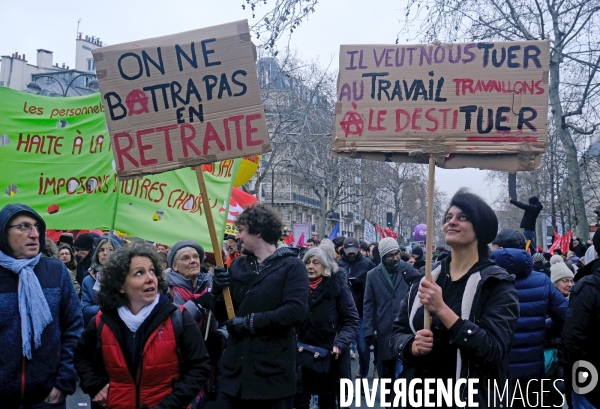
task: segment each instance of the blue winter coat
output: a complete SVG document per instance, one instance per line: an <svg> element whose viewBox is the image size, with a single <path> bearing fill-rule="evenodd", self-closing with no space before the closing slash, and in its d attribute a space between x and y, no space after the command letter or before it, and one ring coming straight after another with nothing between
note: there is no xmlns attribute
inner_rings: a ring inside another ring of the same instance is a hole
<svg viewBox="0 0 600 409"><path fill-rule="evenodd" d="M491 259L516 277L515 284L519 300L520 310L520 316L516 324L510 356L510 371L512 379L538 379L544 377L544 346L546 335L546 318L550 317L559 332L563 327L568 308L568 303L564 296L558 291L546 275L532 270L533 261L531 255L524 250L511 248L507 248L491 252Z"/></svg>
<svg viewBox="0 0 600 409"><path fill-rule="evenodd" d="M22 347L21 324L18 301L18 275L0 266L0 343L2 347L0 355L0 407L5 408L17 408L22 405L27 406L42 403L54 386L67 394L73 394L76 389L77 376L73 360L73 350L83 330L83 324L78 298L65 265L58 260L42 257L33 270L38 280L52 315L52 322L45 327L41 335L41 345L37 348L32 348L32 359L28 360L23 355ZM22 205L8 205L0 211L0 248L6 255L11 253L6 238L7 222L17 214L24 211L32 215L30 207ZM45 238L45 224L39 228L40 238L40 251L44 248ZM43 224L41 217L39 223Z"/></svg>
<svg viewBox="0 0 600 409"><path fill-rule="evenodd" d="M81 288L81 308L85 326L93 318L94 318L100 309L100 307L96 298L95 292L93 288L96 282L95 274L91 271L83 280Z"/></svg>

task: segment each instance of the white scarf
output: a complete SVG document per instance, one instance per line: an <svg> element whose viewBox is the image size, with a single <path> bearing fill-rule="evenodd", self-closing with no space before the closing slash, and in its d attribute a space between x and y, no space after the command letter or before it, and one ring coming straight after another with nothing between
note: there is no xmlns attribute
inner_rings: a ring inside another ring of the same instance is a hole
<svg viewBox="0 0 600 409"><path fill-rule="evenodd" d="M139 311L137 315L134 315L127 306L123 306L118 308L118 313L120 317L126 325L130 330L130 331L135 333L137 330L149 315L158 303L159 299L159 294L157 294L155 300L150 304L145 306Z"/></svg>

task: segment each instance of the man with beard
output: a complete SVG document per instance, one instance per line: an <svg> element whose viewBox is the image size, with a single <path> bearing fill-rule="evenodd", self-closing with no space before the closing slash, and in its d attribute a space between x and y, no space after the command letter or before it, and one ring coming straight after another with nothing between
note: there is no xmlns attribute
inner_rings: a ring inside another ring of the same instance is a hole
<svg viewBox="0 0 600 409"><path fill-rule="evenodd" d="M219 389L217 407L223 409L249 407L272 409L291 409L296 391L296 327L302 323L308 311L309 284L305 266L299 258L297 249L288 247L277 248L278 241L282 234L282 221L273 209L262 204L255 204L243 212L236 221L242 254L234 260L228 270L215 270L212 292L215 297L215 315L219 321L224 321L227 317L222 291L225 286L230 288L236 318L225 321L230 335L222 360L222 371L218 381Z"/></svg>
<svg viewBox="0 0 600 409"><path fill-rule="evenodd" d="M411 284L418 283L422 275L419 271L400 259L401 252L397 241L389 236L380 241L378 246L381 258L381 263L367 273L363 310L364 330L365 341L369 345L376 345L377 353L377 371L381 378L395 379L396 355L389 345L394 320L398 314L401 302L408 291Z"/></svg>
<svg viewBox="0 0 600 409"><path fill-rule="evenodd" d="M338 260L338 264L346 270L351 291L360 319L359 331L356 339L357 349L359 356L359 365L358 376L365 379L368 375L370 357L370 351L369 347L365 342L364 333L363 310L363 302L367 272L376 266L372 260L363 256L359 251L359 244L357 239L353 237L349 237L344 240L341 253L341 257Z"/></svg>

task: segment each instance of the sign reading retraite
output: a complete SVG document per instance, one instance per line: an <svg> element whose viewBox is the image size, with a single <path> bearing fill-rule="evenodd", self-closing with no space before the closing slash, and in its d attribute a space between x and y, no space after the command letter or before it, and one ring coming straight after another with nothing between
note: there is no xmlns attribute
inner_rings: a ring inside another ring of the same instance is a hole
<svg viewBox="0 0 600 409"><path fill-rule="evenodd" d="M415 45L341 45L335 128L332 149L335 154L383 160L408 161L426 161L430 154L451 159L457 155L490 155L471 159L466 166L485 167L489 158L498 159L505 155L519 156L519 160L505 167L535 167L545 150L547 134L549 51L549 41L525 41L519 42L442 43Z"/></svg>
<svg viewBox="0 0 600 409"><path fill-rule="evenodd" d="M248 24L246 20L176 34L99 48L93 51L105 111L119 177L124 178L155 173L212 162L268 152L271 148L256 72L256 50L250 39Z"/></svg>

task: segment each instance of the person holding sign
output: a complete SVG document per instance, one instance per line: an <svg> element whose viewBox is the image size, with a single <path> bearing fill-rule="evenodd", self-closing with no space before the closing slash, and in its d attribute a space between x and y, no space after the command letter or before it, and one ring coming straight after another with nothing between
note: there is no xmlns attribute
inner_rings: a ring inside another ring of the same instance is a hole
<svg viewBox="0 0 600 409"><path fill-rule="evenodd" d="M212 291L216 298L215 314L220 322L227 320L229 335L222 361L217 407L221 409L240 408L291 409L296 391L296 328L304 321L308 308L309 284L305 266L299 258L297 249L287 247L277 248L277 243L282 235L283 222L272 208L262 204L255 204L243 211L236 221L242 255L234 260L228 271L215 272ZM222 289L229 286L235 310L236 317L228 321Z"/></svg>
<svg viewBox="0 0 600 409"><path fill-rule="evenodd" d="M480 197L461 189L453 197L445 214L443 230L447 244L452 248L451 254L431 273L432 281L422 280L419 286L413 286L408 295L402 302L399 313L394 322L390 345L404 363L403 376L409 381L415 378L436 378L455 383L461 379L478 379L476 400L480 407L488 407L488 378L492 383L489 397L494 397L493 381L502 391L509 378L509 353L515 324L519 315L519 303L513 277L489 260L488 244L495 238L498 227L497 217L493 211ZM426 307L431 314L431 330L424 328L424 311ZM452 403L447 402L442 407L452 407ZM495 397L498 404L501 398ZM466 394L461 394L466 401Z"/></svg>

